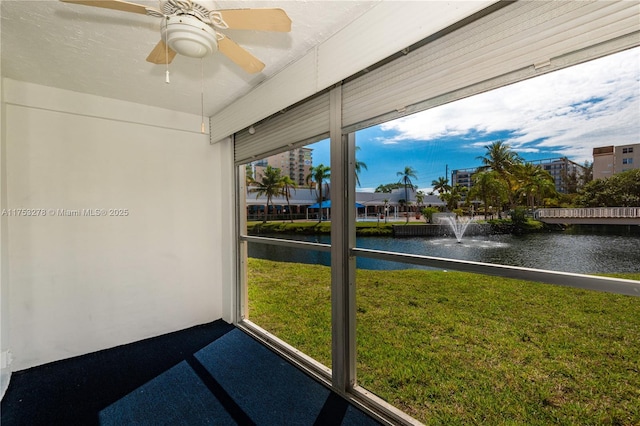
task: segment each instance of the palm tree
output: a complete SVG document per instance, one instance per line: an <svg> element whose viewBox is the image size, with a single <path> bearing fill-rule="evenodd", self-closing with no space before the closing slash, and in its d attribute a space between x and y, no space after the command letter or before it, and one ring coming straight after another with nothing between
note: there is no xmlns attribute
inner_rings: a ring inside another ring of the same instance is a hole
<svg viewBox="0 0 640 426"><path fill-rule="evenodd" d="M254 183L254 178L252 168L250 164L247 164L245 167L245 172L246 184L248 185L252 185L250 184Z"/></svg>
<svg viewBox="0 0 640 426"><path fill-rule="evenodd" d="M514 175L516 167L524 162L522 158L509 147L511 146L499 140L494 142L489 145L485 146L486 151L485 156L476 157L483 162L482 170L492 170L496 172L505 183L508 189L507 195L511 208L515 207L515 192L517 188L517 180Z"/></svg>
<svg viewBox="0 0 640 426"><path fill-rule="evenodd" d="M469 199L474 199L478 198L482 200L484 205L484 214L486 219L489 206L492 205L501 205L507 190L505 185L496 171L490 170L486 170L484 171L479 171L472 175L473 184L468 194Z"/></svg>
<svg viewBox="0 0 640 426"><path fill-rule="evenodd" d="M359 175L363 169L368 170L366 163L359 161L356 158L355 165L355 175L357 186L361 186L359 178ZM356 154L361 148L360 146L356 146L355 149Z"/></svg>
<svg viewBox="0 0 640 426"><path fill-rule="evenodd" d="M420 191L417 191L415 195L418 211L420 211L425 197L426 195L423 191L419 190Z"/></svg>
<svg viewBox="0 0 640 426"><path fill-rule="evenodd" d="M320 209L319 222L323 221L322 220L322 208L323 194L322 196L324 180L325 181L330 179L330 167L320 164L317 166L311 168L309 175L306 176L306 182L310 187L310 191L315 185L318 195L318 201Z"/></svg>
<svg viewBox="0 0 640 426"><path fill-rule="evenodd" d="M465 194L468 190L468 188L459 184L454 185L448 193L440 194L440 198L447 203L447 210L452 211L458 207L458 203L461 201Z"/></svg>
<svg viewBox="0 0 640 426"><path fill-rule="evenodd" d="M540 201L546 196L550 196L556 194L555 183L553 177L539 166L527 163L517 167L516 172L519 183L518 192L525 200L526 207L535 208L536 200Z"/></svg>
<svg viewBox="0 0 640 426"><path fill-rule="evenodd" d="M250 191L256 193L256 199L260 196L266 196L266 203L263 221L263 223L267 223L267 217L270 203L273 197L282 194L282 179L279 168L273 168L272 166L268 165L265 170L263 176L258 180L254 180L255 187L251 188Z"/></svg>
<svg viewBox="0 0 640 426"><path fill-rule="evenodd" d="M438 177L438 179L432 181L432 186L434 191L438 191L439 194L442 194L451 190L451 187L447 178L445 177Z"/></svg>
<svg viewBox="0 0 640 426"><path fill-rule="evenodd" d="M545 171L548 176L541 176L537 184L537 195L536 193L537 201L537 205L541 204L544 206L544 202L545 198L549 198L556 197L558 194L553 177L549 173ZM531 207L535 209L535 205Z"/></svg>
<svg viewBox="0 0 640 426"><path fill-rule="evenodd" d="M404 170L397 172L397 176L400 176L400 180L399 183L403 184L404 188L405 198L405 204L406 224L409 220L409 216L407 210L409 201L408 196L408 188L410 185L412 189L414 186L411 178L417 179L416 171L410 166L405 166Z"/></svg>
<svg viewBox="0 0 640 426"><path fill-rule="evenodd" d="M290 205L291 188L297 188L296 182L289 176L286 175L281 177L281 182L280 180L282 190L281 194L285 196L290 217L290 220L293 224L293 216Z"/></svg>
<svg viewBox="0 0 640 426"><path fill-rule="evenodd" d="M522 159L511 148L509 144L505 144L503 141L499 140L485 146L486 151L485 156L480 156L476 158L482 161L484 167L495 171L501 175L511 172L512 168L516 165L522 163Z"/></svg>
<svg viewBox="0 0 640 426"><path fill-rule="evenodd" d="M388 184L381 184L373 191L376 193L389 193L393 192L393 190L398 188L402 186L400 183L392 183Z"/></svg>

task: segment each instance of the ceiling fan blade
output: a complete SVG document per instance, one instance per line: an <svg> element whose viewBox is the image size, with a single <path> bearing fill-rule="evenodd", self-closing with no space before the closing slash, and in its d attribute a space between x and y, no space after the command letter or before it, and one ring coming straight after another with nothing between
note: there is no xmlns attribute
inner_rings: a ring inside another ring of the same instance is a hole
<svg viewBox="0 0 640 426"><path fill-rule="evenodd" d="M167 46L164 41L160 40L151 52L146 59L146 61L156 64L164 64L171 63L175 56L176 56L176 52Z"/></svg>
<svg viewBox="0 0 640 426"><path fill-rule="evenodd" d="M142 14L147 14L148 9L154 10L156 9L145 6L120 0L60 0L61 2L78 4L97 7L110 9Z"/></svg>
<svg viewBox="0 0 640 426"><path fill-rule="evenodd" d="M227 25L229 29L254 30L264 31L287 32L291 32L291 20L284 10L277 8L271 8L269 9L234 9L218 10L222 18Z"/></svg>
<svg viewBox="0 0 640 426"><path fill-rule="evenodd" d="M226 36L218 41L218 50L242 68L249 73L256 73L261 71L265 65L253 55Z"/></svg>

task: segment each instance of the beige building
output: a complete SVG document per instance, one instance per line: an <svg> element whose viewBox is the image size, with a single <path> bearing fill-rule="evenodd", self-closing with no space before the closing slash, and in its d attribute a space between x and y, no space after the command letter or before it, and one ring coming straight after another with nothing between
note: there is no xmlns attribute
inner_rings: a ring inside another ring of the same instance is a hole
<svg viewBox="0 0 640 426"><path fill-rule="evenodd" d="M640 168L640 144L631 144L629 145L612 146L597 147L593 149L593 178L598 179L607 178L613 175L628 170Z"/></svg>
<svg viewBox="0 0 640 426"><path fill-rule="evenodd" d="M270 156L252 163L252 172L255 179L259 180L263 174L263 170L269 165L274 168L280 168L282 176L289 176L297 185L301 186L306 185L305 181L313 166L312 157L312 149L303 147Z"/></svg>

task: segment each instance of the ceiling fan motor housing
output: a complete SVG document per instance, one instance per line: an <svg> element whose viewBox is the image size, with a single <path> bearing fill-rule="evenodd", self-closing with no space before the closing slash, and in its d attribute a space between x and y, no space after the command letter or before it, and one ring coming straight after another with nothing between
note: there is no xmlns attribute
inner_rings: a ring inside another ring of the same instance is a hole
<svg viewBox="0 0 640 426"><path fill-rule="evenodd" d="M201 58L211 54L217 50L217 37L214 29L194 16L187 14L181 14L167 17L166 22L161 29L162 37L171 49L182 55L195 58Z"/></svg>

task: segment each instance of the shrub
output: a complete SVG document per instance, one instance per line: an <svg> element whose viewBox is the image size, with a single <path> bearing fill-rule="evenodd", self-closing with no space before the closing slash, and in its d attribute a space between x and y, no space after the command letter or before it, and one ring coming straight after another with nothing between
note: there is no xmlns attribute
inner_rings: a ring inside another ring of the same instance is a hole
<svg viewBox="0 0 640 426"><path fill-rule="evenodd" d="M426 223L430 223L432 222L433 214L438 212L439 211L437 208L433 207L426 207L421 210L421 211L424 216L425 220Z"/></svg>

